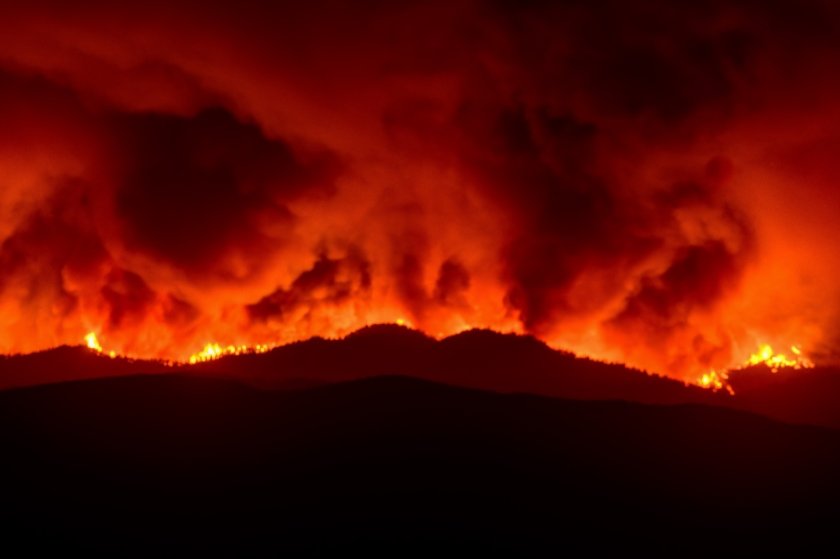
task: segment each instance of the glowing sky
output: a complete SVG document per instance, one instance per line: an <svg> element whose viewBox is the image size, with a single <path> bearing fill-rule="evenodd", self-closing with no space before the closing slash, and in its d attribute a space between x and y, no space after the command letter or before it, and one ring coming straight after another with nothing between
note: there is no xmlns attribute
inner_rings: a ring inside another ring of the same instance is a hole
<svg viewBox="0 0 840 559"><path fill-rule="evenodd" d="M232 2L33 2L3 7L0 40L0 352L25 352L81 340L93 331L105 347L136 355L184 358L209 344L277 343L319 335L339 335L369 323L400 320L433 334L450 334L472 326L528 332L556 346L681 377L741 363L762 344L802 347L818 363L837 359L840 178L840 12L832 1L722 2Z"/></svg>

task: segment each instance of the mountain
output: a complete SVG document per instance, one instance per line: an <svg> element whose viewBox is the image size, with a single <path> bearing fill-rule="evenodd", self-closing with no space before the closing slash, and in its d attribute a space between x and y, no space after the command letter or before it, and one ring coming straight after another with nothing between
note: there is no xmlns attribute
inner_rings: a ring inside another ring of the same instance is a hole
<svg viewBox="0 0 840 559"><path fill-rule="evenodd" d="M65 346L28 354L0 355L0 389L14 388L79 380L132 375L148 373L153 374L171 371L164 363L150 360L137 360L120 357L112 358L80 346Z"/></svg>
<svg viewBox="0 0 840 559"><path fill-rule="evenodd" d="M273 388L291 379L305 379L318 383L337 382L384 375L402 375L462 386L502 392L522 392L580 399L623 399L649 403L710 402L715 399L710 392L666 377L651 375L619 365L578 358L572 354L554 350L532 337L481 330L472 330L437 341L409 328L389 325L366 327L339 340L312 339L278 348L267 354L225 357L189 368L191 373L221 377L243 379L263 388Z"/></svg>
<svg viewBox="0 0 840 559"><path fill-rule="evenodd" d="M840 430L840 370L836 367L819 367L811 369L771 371L764 365L737 371L730 375L730 382L736 394L735 398L723 404L740 409L770 416L785 422L827 426Z"/></svg>
<svg viewBox="0 0 840 559"><path fill-rule="evenodd" d="M381 325L364 328L337 341L316 338L283 346L262 354L233 355L194 365L169 366L160 362L107 357L82 348L65 347L34 354L0 358L0 389L77 379L110 377L134 374L180 373L195 376L235 380L266 389L302 388L386 375L400 375L453 385L505 393L529 393L568 399L617 400L656 404L704 404L750 411L786 422L827 426L840 429L840 370L828 368L782 371L773 375L765 366L732 373L731 380L737 394L716 393L666 377L649 374L620 365L590 360L552 349L532 337L476 329L437 341L415 330L393 325Z"/></svg>
<svg viewBox="0 0 840 559"><path fill-rule="evenodd" d="M233 382L176 375L149 375L50 385L0 393L0 481L3 498L0 520L5 548L24 543L29 551L81 548L107 553L170 552L293 552L297 554L377 550L400 556L423 552L488 551L522 554L643 550L672 553L741 549L750 551L794 545L799 552L833 538L840 499L840 433L827 429L785 425L747 413L698 405L659 406L621 402L576 401L470 390L399 377L381 377L302 390L264 391Z"/></svg>

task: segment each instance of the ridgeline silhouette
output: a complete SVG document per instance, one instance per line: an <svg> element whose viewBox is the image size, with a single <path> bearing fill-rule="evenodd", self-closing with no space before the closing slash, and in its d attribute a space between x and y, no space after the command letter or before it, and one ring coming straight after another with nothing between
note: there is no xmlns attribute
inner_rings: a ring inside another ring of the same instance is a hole
<svg viewBox="0 0 840 559"><path fill-rule="evenodd" d="M180 373L196 376L234 380L265 389L292 389L387 375L408 376L451 385L501 392L522 392L562 398L592 400L619 400L656 404L702 404L746 410L783 421L840 428L840 372L833 367L771 373L764 365L734 372L729 379L737 394L716 393L664 377L648 374L619 365L599 362L552 349L532 337L476 329L437 341L413 329L392 325L377 325L362 329L340 340L316 338L279 347L267 353L229 356L198 364L169 366L161 362L110 357L79 347L64 347L28 355L0 357L0 389L75 380L143 374Z"/></svg>

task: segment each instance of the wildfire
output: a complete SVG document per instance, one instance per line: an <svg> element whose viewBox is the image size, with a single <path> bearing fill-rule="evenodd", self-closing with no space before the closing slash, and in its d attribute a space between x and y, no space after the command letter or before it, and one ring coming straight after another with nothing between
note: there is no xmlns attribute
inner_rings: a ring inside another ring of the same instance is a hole
<svg viewBox="0 0 840 559"><path fill-rule="evenodd" d="M232 345L222 346L216 343L208 343L201 351L190 356L187 361L192 364L213 360L224 356L257 353L264 353L270 350L273 346L266 344L259 344L255 346L239 345Z"/></svg>
<svg viewBox="0 0 840 559"><path fill-rule="evenodd" d="M739 369L764 364L774 373L783 368L800 369L815 367L813 362L804 355L800 347L795 345L790 346L790 354L782 353L776 353L770 344L761 344L758 350L747 358ZM202 350L191 355L185 360L170 362L174 364L182 363L195 364L210 361L226 356L266 353L276 346L271 344L243 345L223 345L216 343L207 343ZM734 391L728 381L729 372L712 370L697 378L696 384L713 391L724 390L734 395ZM114 351L105 351L99 341L96 332L90 332L84 336L85 346L96 353L106 354L114 359L118 354ZM396 322L401 325L407 324L401 319Z"/></svg>
<svg viewBox="0 0 840 559"><path fill-rule="evenodd" d="M814 363L804 355L800 347L795 345L790 346L790 355L783 353L776 353L770 344L761 344L757 352L749 356L739 369L765 364L774 374L783 368L796 369L814 368ZM735 394L728 382L728 373L713 370L700 376L697 381L698 385L704 388L708 388L714 391L724 389L731 394Z"/></svg>
<svg viewBox="0 0 840 559"><path fill-rule="evenodd" d="M814 367L813 362L802 354L801 349L795 345L790 347L791 357L784 353L776 353L769 344L762 344L757 352L749 357L744 366L752 366L764 364L774 373L783 368L791 368L795 369L810 368Z"/></svg>
<svg viewBox="0 0 840 559"><path fill-rule="evenodd" d="M714 391L724 389L731 394L735 394L732 388L728 383L728 373L724 372L718 372L713 370L708 373L704 374L699 378L698 383L701 387L710 389Z"/></svg>
<svg viewBox="0 0 840 559"><path fill-rule="evenodd" d="M97 338L96 334L94 332L90 332L84 337L85 341L88 348L97 352L103 352L103 349Z"/></svg>
<svg viewBox="0 0 840 559"><path fill-rule="evenodd" d="M106 353L101 345L99 341L95 332L89 332L85 337L85 342L87 347L92 350L98 353ZM116 357L116 351L108 351L107 354L112 358Z"/></svg>
<svg viewBox="0 0 840 559"><path fill-rule="evenodd" d="M173 364L180 363L195 364L212 360L229 355L236 355L260 353L266 353L275 346L268 344L258 344L254 346L240 345L231 345L223 346L217 343L208 343L200 352L193 354L186 360L170 362ZM118 354L114 351L105 351L99 341L95 332L89 332L84 338L85 344L89 349L97 353L106 354L114 359Z"/></svg>
<svg viewBox="0 0 840 559"><path fill-rule="evenodd" d="M218 359L227 356L265 353L277 347L281 343L266 343L251 345L244 344L238 345L231 344L225 345L215 342L208 342L201 350L186 357L163 360L170 365L177 365L188 364L193 365ZM118 356L117 352L104 350L95 332L91 331L84 336L85 345L92 351L114 357ZM394 321L397 325L409 328L415 327L411 321L403 317L399 317ZM134 356L122 354L124 358L134 358ZM135 356L138 358L146 358L141 356Z"/></svg>

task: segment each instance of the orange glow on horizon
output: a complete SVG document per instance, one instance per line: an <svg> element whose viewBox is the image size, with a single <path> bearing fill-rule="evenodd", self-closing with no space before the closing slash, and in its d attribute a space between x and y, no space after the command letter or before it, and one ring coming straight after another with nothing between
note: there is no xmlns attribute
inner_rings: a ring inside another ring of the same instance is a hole
<svg viewBox="0 0 840 559"><path fill-rule="evenodd" d="M30 353L80 341L97 354L195 364L319 337L337 339L371 324L395 323L440 339L474 328L530 335L553 348L719 390L727 389L727 371L764 363L771 371L831 364L840 359L836 278L840 268L838 223L840 84L826 69L840 65L836 39L796 32L784 10L714 6L700 15L691 10L639 11L629 3L618 3L609 27L585 10L539 3L523 11L501 3L415 3L368 11L348 8L322 28L323 8L303 3L294 10L244 10L234 2L199 11L190 4L125 7L120 2L79 7L72 18L30 2L0 19L0 113L6 134L0 144L0 354ZM824 21L821 6L792 4L801 21Z"/></svg>

